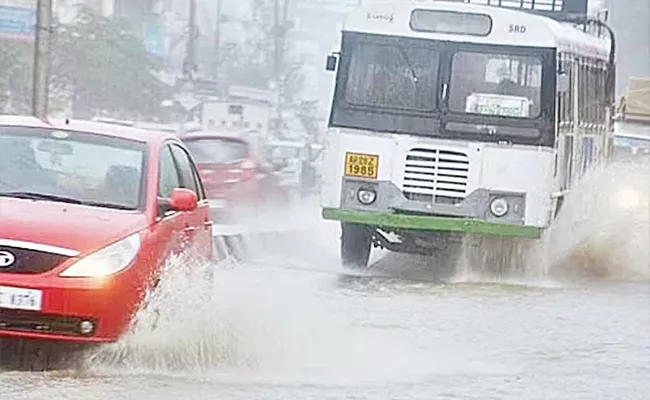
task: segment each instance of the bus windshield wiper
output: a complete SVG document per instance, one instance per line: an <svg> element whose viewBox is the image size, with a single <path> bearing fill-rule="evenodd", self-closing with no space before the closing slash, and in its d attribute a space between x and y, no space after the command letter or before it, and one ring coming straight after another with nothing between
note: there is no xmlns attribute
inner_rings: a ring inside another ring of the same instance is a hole
<svg viewBox="0 0 650 400"><path fill-rule="evenodd" d="M83 201L75 198L42 193L35 192L19 191L12 192L0 192L0 197L10 197L22 199L35 200L47 200L51 201L68 203L73 204L83 204Z"/></svg>
<svg viewBox="0 0 650 400"><path fill-rule="evenodd" d="M409 68L412 75L413 81L415 83L419 82L418 81L418 77L416 72L410 60L406 51L402 45L398 44L397 46L403 58L406 62Z"/></svg>

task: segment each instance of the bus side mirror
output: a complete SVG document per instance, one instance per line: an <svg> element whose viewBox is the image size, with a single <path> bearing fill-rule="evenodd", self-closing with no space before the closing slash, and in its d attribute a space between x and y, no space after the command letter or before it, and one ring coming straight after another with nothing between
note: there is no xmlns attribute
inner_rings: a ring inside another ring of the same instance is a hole
<svg viewBox="0 0 650 400"><path fill-rule="evenodd" d="M329 55L326 60L326 70L329 71L335 71L337 66L338 59L337 56L333 55Z"/></svg>
<svg viewBox="0 0 650 400"><path fill-rule="evenodd" d="M570 89L570 82L569 77L566 73L562 73L557 75L557 92L560 93L565 93L569 91Z"/></svg>

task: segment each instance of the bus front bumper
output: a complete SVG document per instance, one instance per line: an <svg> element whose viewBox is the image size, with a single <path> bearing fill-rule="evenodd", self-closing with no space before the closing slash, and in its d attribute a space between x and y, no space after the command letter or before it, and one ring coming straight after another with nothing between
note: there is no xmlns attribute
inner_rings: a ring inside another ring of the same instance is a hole
<svg viewBox="0 0 650 400"><path fill-rule="evenodd" d="M349 210L333 208L323 208L322 215L324 219L358 224L375 226L381 228L387 228L407 230L456 232L484 236L515 237L537 239L541 237L543 229L538 227L518 225L502 224L478 219L421 215L398 214L390 211L371 211Z"/></svg>

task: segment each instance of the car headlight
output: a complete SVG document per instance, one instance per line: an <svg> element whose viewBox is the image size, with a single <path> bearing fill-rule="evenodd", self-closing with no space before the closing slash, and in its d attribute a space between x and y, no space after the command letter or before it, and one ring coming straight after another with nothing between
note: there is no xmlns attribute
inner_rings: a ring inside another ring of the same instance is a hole
<svg viewBox="0 0 650 400"><path fill-rule="evenodd" d="M376 192L372 189L365 189L363 188L358 190L357 194L357 198L359 202L365 205L369 205L373 203L375 201L376 197Z"/></svg>
<svg viewBox="0 0 650 400"><path fill-rule="evenodd" d="M490 210L494 216L499 217L503 217L507 213L509 208L508 204L506 200L502 198L496 198L491 202L490 206Z"/></svg>
<svg viewBox="0 0 650 400"><path fill-rule="evenodd" d="M127 237L104 248L81 259L72 265L60 274L61 277L103 277L117 273L129 267L138 254L141 244L140 234L136 233Z"/></svg>

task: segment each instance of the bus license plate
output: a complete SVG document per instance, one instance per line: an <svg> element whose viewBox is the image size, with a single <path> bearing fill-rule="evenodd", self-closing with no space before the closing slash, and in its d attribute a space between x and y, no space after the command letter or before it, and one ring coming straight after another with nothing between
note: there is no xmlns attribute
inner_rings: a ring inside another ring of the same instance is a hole
<svg viewBox="0 0 650 400"><path fill-rule="evenodd" d="M376 179L378 175L378 170L379 156L359 153L346 153L345 162L345 175L348 176L373 179Z"/></svg>
<svg viewBox="0 0 650 400"><path fill-rule="evenodd" d="M36 311L40 311L42 306L42 291L39 290L18 288L14 287L0 286L0 308Z"/></svg>

